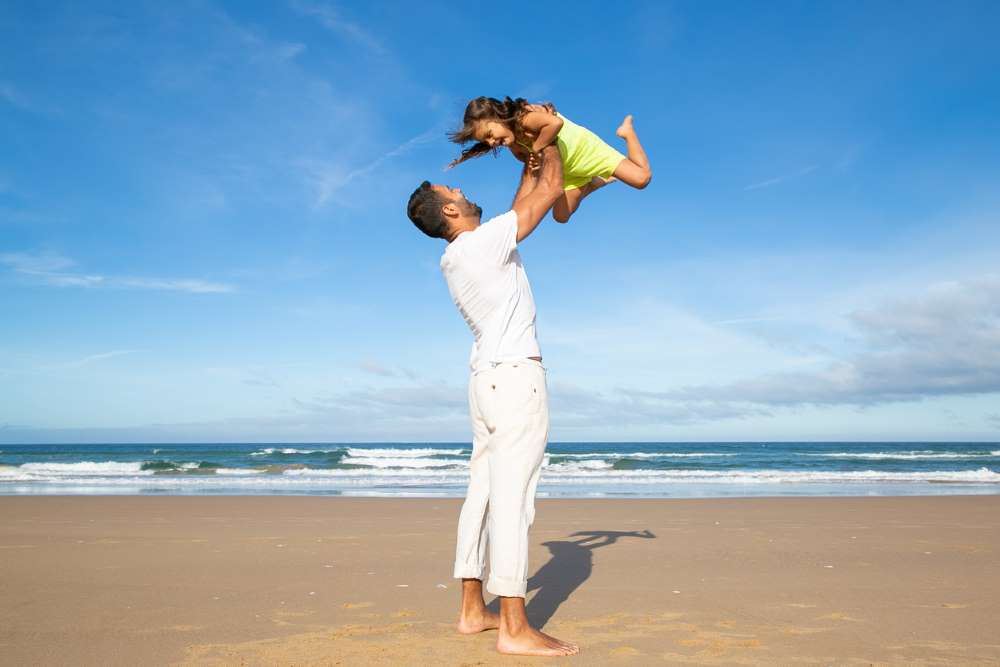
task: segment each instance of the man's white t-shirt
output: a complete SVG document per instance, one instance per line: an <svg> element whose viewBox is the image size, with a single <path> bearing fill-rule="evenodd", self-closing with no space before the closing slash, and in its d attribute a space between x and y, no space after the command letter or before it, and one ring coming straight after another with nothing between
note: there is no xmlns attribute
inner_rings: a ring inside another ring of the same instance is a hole
<svg viewBox="0 0 1000 667"><path fill-rule="evenodd" d="M451 296L475 337L469 362L473 372L489 368L493 363L541 356L535 329L536 309L528 280L517 249L517 213L512 210L480 225L477 229L462 233L447 246L440 262Z"/></svg>

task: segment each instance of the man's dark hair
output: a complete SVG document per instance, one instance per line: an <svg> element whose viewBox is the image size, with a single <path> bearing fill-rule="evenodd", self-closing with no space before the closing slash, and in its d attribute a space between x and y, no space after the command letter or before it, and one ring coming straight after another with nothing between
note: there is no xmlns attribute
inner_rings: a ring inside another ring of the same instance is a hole
<svg viewBox="0 0 1000 667"><path fill-rule="evenodd" d="M441 210L447 202L440 194L433 190L429 181L424 181L412 194L409 200L407 208L407 215L417 228L432 238L446 238L448 227L448 222Z"/></svg>

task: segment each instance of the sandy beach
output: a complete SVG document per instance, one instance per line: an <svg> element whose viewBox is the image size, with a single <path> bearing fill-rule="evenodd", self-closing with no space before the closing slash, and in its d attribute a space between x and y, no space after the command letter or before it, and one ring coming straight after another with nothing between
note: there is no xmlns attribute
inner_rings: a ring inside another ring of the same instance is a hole
<svg viewBox="0 0 1000 667"><path fill-rule="evenodd" d="M493 652L494 632L468 637L452 632L459 594L450 573L458 500L312 497L0 497L0 663L12 665L379 665L648 664L903 664L1000 665L1000 497L808 498L681 500L540 500L532 537L528 616L551 634L580 643L581 655L559 660L502 657Z"/></svg>

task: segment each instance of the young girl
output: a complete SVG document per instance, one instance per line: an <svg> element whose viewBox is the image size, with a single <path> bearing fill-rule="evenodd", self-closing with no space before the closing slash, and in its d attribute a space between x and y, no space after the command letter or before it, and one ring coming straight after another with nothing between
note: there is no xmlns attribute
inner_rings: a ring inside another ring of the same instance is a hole
<svg viewBox="0 0 1000 667"><path fill-rule="evenodd" d="M615 134L626 141L628 158L607 144L591 131L570 121L556 111L552 104L534 105L521 98L513 99L505 97L503 101L481 96L471 101L466 107L462 128L448 135L452 141L463 145L472 141L476 142L451 163L451 167L489 152L497 153L501 147L508 147L517 159L534 166L537 153L555 140L558 146L563 165L564 181L564 194L553 207L553 218L560 223L567 222L585 196L616 179L638 189L644 188L652 178L649 163L632 124L632 115L627 115Z"/></svg>

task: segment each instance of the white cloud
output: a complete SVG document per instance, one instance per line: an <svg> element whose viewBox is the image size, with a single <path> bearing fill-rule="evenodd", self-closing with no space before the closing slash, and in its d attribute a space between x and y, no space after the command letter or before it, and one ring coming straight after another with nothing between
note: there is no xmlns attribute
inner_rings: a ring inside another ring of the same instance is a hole
<svg viewBox="0 0 1000 667"><path fill-rule="evenodd" d="M22 111L33 113L46 113L48 110L31 99L12 84L8 82L4 82L0 81L0 101L4 102Z"/></svg>
<svg viewBox="0 0 1000 667"><path fill-rule="evenodd" d="M819 169L820 165L816 164L806 167L790 174L786 174L749 185L743 188L744 191L750 191L774 186L791 179L803 176Z"/></svg>
<svg viewBox="0 0 1000 667"><path fill-rule="evenodd" d="M107 352L89 355L83 358L61 363L43 366L40 370L45 371L75 369L108 359L125 355L132 353L135 350L116 350Z"/></svg>
<svg viewBox="0 0 1000 667"><path fill-rule="evenodd" d="M226 293L235 291L235 287L227 284L194 279L171 279L149 278L119 277L108 278L108 285L114 287L122 287L140 289L179 291L195 293Z"/></svg>
<svg viewBox="0 0 1000 667"><path fill-rule="evenodd" d="M32 274L49 273L56 272L74 265L73 261L63 256L48 252L38 254L18 253L6 253L0 254L0 264L4 264L19 273Z"/></svg>
<svg viewBox="0 0 1000 667"><path fill-rule="evenodd" d="M571 431L607 431L611 423L626 426L629 431L655 432L658 427L742 419L773 415L769 409L751 405L739 405L723 401L704 400L678 400L658 392L624 388L596 391L555 381L550 388L549 395L554 428Z"/></svg>
<svg viewBox="0 0 1000 667"><path fill-rule="evenodd" d="M358 368L372 375L385 378L403 378L415 381L419 378L413 371L405 368L388 366L377 360L373 359L366 359L358 364Z"/></svg>
<svg viewBox="0 0 1000 667"><path fill-rule="evenodd" d="M332 5L304 0L291 0L290 5L294 10L302 15L315 18L327 29L365 47L374 54L381 55L386 53L385 47L367 30L359 24L348 20Z"/></svg>
<svg viewBox="0 0 1000 667"><path fill-rule="evenodd" d="M27 253L0 253L0 265L6 265L16 274L28 279L34 283L56 287L104 288L176 291L198 293L226 293L235 291L235 287L231 285L197 279L175 278L156 278L129 276L111 276L65 271L76 265L74 261L61 255L50 253L31 254Z"/></svg>
<svg viewBox="0 0 1000 667"><path fill-rule="evenodd" d="M299 43L279 43L274 44L271 48L262 51L252 57L251 62L262 60L268 60L287 61L295 58L306 50L306 45Z"/></svg>
<svg viewBox="0 0 1000 667"><path fill-rule="evenodd" d="M397 371L384 365L377 361L373 360L364 360L357 366L362 370L374 375L382 377L398 377L398 372Z"/></svg>
<svg viewBox="0 0 1000 667"><path fill-rule="evenodd" d="M758 376L722 385L697 385L661 393L664 398L681 401L702 400L774 406L825 405L872 405L941 396L986 394L1000 392L1000 278L989 276L978 279L933 285L922 296L885 303L881 307L855 311L848 318L860 336L860 349L814 372L778 373Z"/></svg>
<svg viewBox="0 0 1000 667"><path fill-rule="evenodd" d="M752 332L711 321L698 312L681 308L660 298L639 296L626 300L616 297L613 302L592 301L583 316L574 305L556 312L540 310L540 334L545 356L554 365L554 372L580 386L605 387L621 385L623 376L629 378L628 385L635 389L653 390L702 381L706 378L726 378L762 372L769 368L796 368L815 363L817 350L804 351L794 346L777 346ZM586 360L582 363L565 364L573 360Z"/></svg>
<svg viewBox="0 0 1000 667"><path fill-rule="evenodd" d="M741 317L715 321L714 324L719 325L754 324L755 323L779 321L786 318L783 316L758 316L754 317Z"/></svg>
<svg viewBox="0 0 1000 667"><path fill-rule="evenodd" d="M320 208L326 205L337 192L352 182L365 177L378 169L387 161L405 154L416 147L438 138L441 133L438 129L431 129L404 142L360 168L350 169L341 164L320 160L301 160L299 164L305 170L315 192L314 208Z"/></svg>

